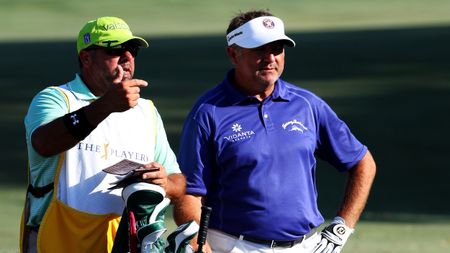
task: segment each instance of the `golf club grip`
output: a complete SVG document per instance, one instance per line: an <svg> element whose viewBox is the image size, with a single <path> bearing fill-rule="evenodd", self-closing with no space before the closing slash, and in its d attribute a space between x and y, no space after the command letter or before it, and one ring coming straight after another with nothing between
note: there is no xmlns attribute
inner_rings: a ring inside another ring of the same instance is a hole
<svg viewBox="0 0 450 253"><path fill-rule="evenodd" d="M198 248L197 252L200 253L204 252L202 250L202 248L206 241L207 232L209 221L210 216L212 209L211 207L206 206L202 206L201 209L201 216L199 229L197 242L198 244Z"/></svg>

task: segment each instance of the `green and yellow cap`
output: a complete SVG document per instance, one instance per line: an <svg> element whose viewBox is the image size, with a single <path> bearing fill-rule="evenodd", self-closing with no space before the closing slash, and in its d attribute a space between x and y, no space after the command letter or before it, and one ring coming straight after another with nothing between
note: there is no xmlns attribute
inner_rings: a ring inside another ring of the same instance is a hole
<svg viewBox="0 0 450 253"><path fill-rule="evenodd" d="M135 40L138 44L138 46L144 48L148 47L147 41L140 37L134 36L126 22L120 18L116 17L101 17L97 19L89 21L85 25L80 31L78 36L77 45L77 49L78 53L82 50L90 46L94 45L104 47L115 47L124 43L131 40Z"/></svg>

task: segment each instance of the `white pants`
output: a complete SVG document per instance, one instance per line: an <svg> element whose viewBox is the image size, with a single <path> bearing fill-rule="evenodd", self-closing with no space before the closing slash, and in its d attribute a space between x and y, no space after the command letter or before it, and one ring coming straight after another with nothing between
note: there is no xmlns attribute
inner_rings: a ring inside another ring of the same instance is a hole
<svg viewBox="0 0 450 253"><path fill-rule="evenodd" d="M315 231L311 234L308 234L302 242L297 244L292 247L277 247L271 248L264 245L251 242L243 240L214 229L209 229L208 231L207 240L212 249L212 253L308 253L312 252L313 248L320 242L321 238L320 232Z"/></svg>

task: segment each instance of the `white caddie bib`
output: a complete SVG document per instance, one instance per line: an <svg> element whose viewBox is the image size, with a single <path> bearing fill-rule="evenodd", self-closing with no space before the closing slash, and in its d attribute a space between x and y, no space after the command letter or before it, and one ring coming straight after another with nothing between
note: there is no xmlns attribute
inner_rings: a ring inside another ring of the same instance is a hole
<svg viewBox="0 0 450 253"><path fill-rule="evenodd" d="M57 198L74 209L93 214L102 214L115 213L121 215L124 207L120 189L108 190L112 183L119 179L115 176L102 172L103 169L124 159L130 160L144 164L154 161L156 121L155 109L151 101L140 99L137 106L124 112L118 113L113 113L100 123L92 133L74 147L66 152L66 157L61 169L58 182ZM65 86L59 86L61 90L67 95L70 113L88 104L90 102L77 99L73 93Z"/></svg>

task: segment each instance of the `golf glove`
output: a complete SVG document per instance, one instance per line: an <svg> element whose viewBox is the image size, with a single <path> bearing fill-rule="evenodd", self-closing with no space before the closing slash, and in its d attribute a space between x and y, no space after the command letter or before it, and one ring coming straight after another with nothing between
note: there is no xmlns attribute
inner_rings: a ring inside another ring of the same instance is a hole
<svg viewBox="0 0 450 253"><path fill-rule="evenodd" d="M322 230L321 235L322 237L320 243L313 249L312 253L340 253L344 245L349 237L354 231L354 230L345 225L345 221L340 217L338 216L333 219L331 223Z"/></svg>

